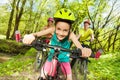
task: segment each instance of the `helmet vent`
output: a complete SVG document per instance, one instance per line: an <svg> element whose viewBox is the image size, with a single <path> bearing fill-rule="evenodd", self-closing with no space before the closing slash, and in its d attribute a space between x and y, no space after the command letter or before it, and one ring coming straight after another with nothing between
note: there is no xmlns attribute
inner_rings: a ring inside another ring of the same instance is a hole
<svg viewBox="0 0 120 80"><path fill-rule="evenodd" d="M61 10L60 13L61 14L62 14Z"/></svg>
<svg viewBox="0 0 120 80"><path fill-rule="evenodd" d="M71 14L73 13L69 13L69 17Z"/></svg>
<svg viewBox="0 0 120 80"><path fill-rule="evenodd" d="M65 12L67 12L66 8L64 11Z"/></svg>

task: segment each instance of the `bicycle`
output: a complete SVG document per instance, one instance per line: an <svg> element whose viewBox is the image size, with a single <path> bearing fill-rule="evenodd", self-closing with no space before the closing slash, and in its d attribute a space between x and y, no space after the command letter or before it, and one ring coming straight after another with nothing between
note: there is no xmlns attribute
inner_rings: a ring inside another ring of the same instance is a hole
<svg viewBox="0 0 120 80"><path fill-rule="evenodd" d="M32 45L35 49L40 50L43 48L51 48L55 50L55 53L54 58L58 59L57 58L57 54L58 56L59 51L64 51L72 53L81 53L80 50L73 50L65 49L59 46L55 46L54 44L54 46L43 43L42 43L39 41L38 41L34 43L33 41ZM57 70L57 72L54 78L52 78L52 80L65 80L65 78L63 79L61 79L61 75L59 75L58 69L59 71L59 67L55 70ZM48 77L46 75L47 79L49 80L51 79L49 79L48 78ZM77 52L78 51L80 52ZM43 53L44 55L44 52ZM59 63L58 62L58 64L59 64ZM62 76L62 78L63 78L63 77Z"/></svg>
<svg viewBox="0 0 120 80"><path fill-rule="evenodd" d="M45 50L46 48L50 48L55 50L55 55L54 55L54 58L57 60L57 57L59 55L59 51L65 51L65 52L69 52L72 53L72 55L74 58L80 58L80 57L78 57L78 56L81 56L82 53L81 53L81 50L80 49L75 49L75 50L66 49L56 45L50 45L45 43L43 43L41 41L38 41L38 40L33 42L32 45L36 50L43 50L43 47ZM59 67L56 69L57 71L56 75L54 77L48 76L46 75L46 78L47 80L65 80L66 78L63 79L60 79L64 77L61 77L60 72L59 72ZM44 51L41 52L44 54ZM92 55L94 57L94 55ZM59 65L59 63L57 63ZM39 78L38 80L40 80ZM75 55L76 54L76 55ZM77 56L77 57L76 56ZM83 69L84 70L84 69Z"/></svg>

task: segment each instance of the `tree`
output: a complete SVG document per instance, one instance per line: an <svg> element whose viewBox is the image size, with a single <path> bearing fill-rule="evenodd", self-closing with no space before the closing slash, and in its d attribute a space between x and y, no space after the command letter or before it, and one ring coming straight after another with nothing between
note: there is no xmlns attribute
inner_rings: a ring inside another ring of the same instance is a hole
<svg viewBox="0 0 120 80"><path fill-rule="evenodd" d="M12 4L10 5L12 5L12 9L10 15L9 21L8 24L8 28L6 34L6 39L9 39L10 34L11 30L12 20L13 20L14 10L16 0L13 0Z"/></svg>
<svg viewBox="0 0 120 80"><path fill-rule="evenodd" d="M114 22L116 21L117 17L118 14L115 14L115 12L116 12L120 13L120 12L116 11L118 10L116 7L117 1L119 0L113 0L113 4L112 2L112 4L110 5L109 3L112 1L108 0L98 0L100 1L96 0L95 0L94 5L90 7L88 6L87 5L88 12L88 16L90 19L92 23L93 28L96 40L96 41L95 44L97 49L98 46L97 45L99 44L102 48L107 45L108 45L107 48L108 52L109 50L110 49L113 38L113 37L110 36L116 35L112 32L109 32L109 35L104 33L102 33L106 36L108 36L108 37L105 41L104 39L104 43L106 40L107 44L103 44L103 42L99 41L97 41L99 36L98 35L102 32L98 30L101 28L103 29L101 30L105 30L105 28L108 32L110 27L111 29L115 27L113 26L115 25ZM96 44L98 42L100 43ZM111 25L112 23L113 25ZM102 43L102 47L101 45ZM105 15L107 16L104 16Z"/></svg>
<svg viewBox="0 0 120 80"><path fill-rule="evenodd" d="M27 0L22 0L22 4L20 8L19 5L20 7L20 0L17 1L16 9L16 13L15 24L13 32L11 38L14 39L15 39L15 31L18 30L19 25L21 17L22 17L24 8L26 1Z"/></svg>

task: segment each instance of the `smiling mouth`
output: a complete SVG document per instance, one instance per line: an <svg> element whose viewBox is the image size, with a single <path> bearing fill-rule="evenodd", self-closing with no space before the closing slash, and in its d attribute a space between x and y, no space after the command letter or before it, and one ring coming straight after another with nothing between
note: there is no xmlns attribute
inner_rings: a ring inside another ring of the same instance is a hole
<svg viewBox="0 0 120 80"><path fill-rule="evenodd" d="M59 36L57 37L61 39L62 38L63 40L64 36Z"/></svg>
<svg viewBox="0 0 120 80"><path fill-rule="evenodd" d="M65 38L62 36L57 36L60 38Z"/></svg>

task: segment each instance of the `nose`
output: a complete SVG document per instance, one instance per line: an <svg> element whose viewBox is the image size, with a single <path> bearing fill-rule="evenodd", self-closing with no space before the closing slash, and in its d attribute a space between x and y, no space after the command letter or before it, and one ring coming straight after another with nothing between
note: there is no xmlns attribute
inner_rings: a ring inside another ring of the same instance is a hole
<svg viewBox="0 0 120 80"><path fill-rule="evenodd" d="M63 31L60 31L59 34L62 35L64 34Z"/></svg>
<svg viewBox="0 0 120 80"><path fill-rule="evenodd" d="M62 35L64 34L62 30L60 31L59 32L59 33L57 34Z"/></svg>

